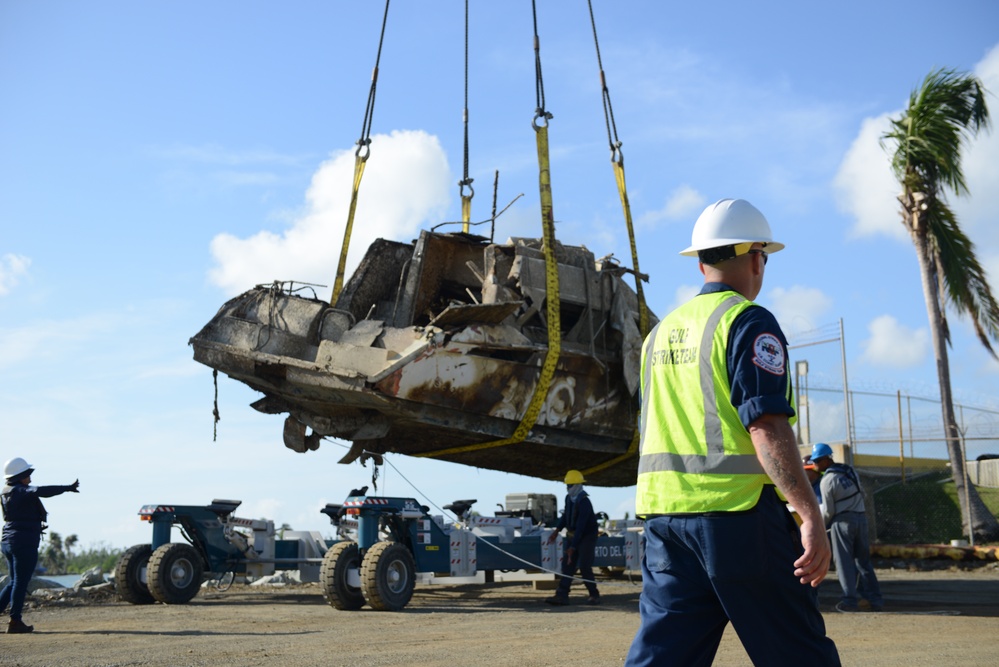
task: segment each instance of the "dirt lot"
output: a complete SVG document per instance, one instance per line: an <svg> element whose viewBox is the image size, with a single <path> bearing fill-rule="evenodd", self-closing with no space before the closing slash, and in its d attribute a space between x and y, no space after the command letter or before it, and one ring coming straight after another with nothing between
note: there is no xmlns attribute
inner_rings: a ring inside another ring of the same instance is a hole
<svg viewBox="0 0 999 667"><path fill-rule="evenodd" d="M33 602L24 619L37 627L34 635L0 635L0 664L6 667L155 665L160 666L348 665L357 666L411 665L453 667L476 665L527 667L547 665L621 665L638 623L639 587L624 580L602 582L603 606L552 608L540 602L549 592L534 590L530 584L419 585L409 606L403 612L336 611L325 602L316 584L280 588L236 586L225 592L205 590L187 605L134 606L114 600L99 602ZM837 641L844 664L878 667L999 664L999 569L994 565L972 571L945 570L931 571L878 570L887 604L885 613L840 614L833 610L839 588L834 580L824 582L819 595L829 634ZM750 664L731 628L726 632L715 664L720 667Z"/></svg>

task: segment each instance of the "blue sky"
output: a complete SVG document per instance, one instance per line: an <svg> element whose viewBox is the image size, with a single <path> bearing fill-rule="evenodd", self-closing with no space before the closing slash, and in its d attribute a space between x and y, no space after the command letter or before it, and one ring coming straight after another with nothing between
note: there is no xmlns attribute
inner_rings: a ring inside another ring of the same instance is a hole
<svg viewBox="0 0 999 667"><path fill-rule="evenodd" d="M81 483L82 494L49 500L52 530L120 548L150 540L136 513L143 503L205 504L215 497L243 499L239 514L329 532L320 508L370 480L371 469L337 464L345 449L333 441L304 456L281 445L282 419L247 407L258 395L228 378L220 378L218 440L213 442L211 370L194 362L187 342L229 296L278 278L332 285L349 198L354 143L360 135L384 6L377 2L181 2L3 2L0 16L0 460L22 455L37 467L36 484ZM897 432L895 391L911 397L916 430L937 420L936 376L915 254L898 220L894 185L877 138L931 68L948 67L976 73L990 89L993 115L999 114L999 6L989 0L933 2L693 3L594 0L602 58L623 149L642 270L652 277L645 294L660 317L698 288L697 263L680 256L699 210L720 197L743 197L762 209L786 249L770 261L760 301L775 312L794 343L838 338L841 319L850 389L891 397L856 397L857 434L873 441ZM352 259L376 236L408 241L422 228L461 217L457 182L462 176L464 2L396 0L390 8L373 119L371 154L361 187ZM554 211L559 239L631 262L610 163L587 3L539 0L538 23L551 144ZM497 237L540 235L535 139L530 123L536 109L531 7L527 0L472 1L469 102L470 174L475 180L472 220L489 217L494 170L500 170L499 206L523 195L497 222ZM393 455L379 482L381 492L425 498L440 507L457 498L476 498L486 514L513 492L565 492L562 484ZM952 202L995 286L999 272L999 133L992 132L966 151L965 167L972 198ZM967 322L954 317L951 367L955 393L975 429L996 433L999 366L975 339ZM812 439L844 438L840 341L792 350L792 360L808 360ZM591 489L596 506L615 517L633 510L632 489ZM897 443L871 444L864 451L897 454ZM942 448L917 444L915 453L943 457ZM994 440L968 442L972 453L997 446Z"/></svg>

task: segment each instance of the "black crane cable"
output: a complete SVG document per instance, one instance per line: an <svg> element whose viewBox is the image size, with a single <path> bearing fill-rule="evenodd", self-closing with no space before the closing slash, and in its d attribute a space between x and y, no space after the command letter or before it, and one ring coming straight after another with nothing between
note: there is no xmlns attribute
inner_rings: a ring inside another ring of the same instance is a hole
<svg viewBox="0 0 999 667"><path fill-rule="evenodd" d="M635 284L639 311L639 331L643 339L648 333L649 327L647 306L641 281L648 279L639 271L637 249L625 182L623 153L621 151L622 142L618 139L616 126L600 52L593 9L591 0L587 0L589 9L599 69L604 111L612 162L623 208L634 269ZM638 455L640 444L640 430L636 428L627 451L604 462L583 471L584 476L613 466Z"/></svg>
<svg viewBox="0 0 999 667"><path fill-rule="evenodd" d="M464 142L463 159L464 165L463 178L458 184L460 189L459 194L464 197L464 188L467 184L470 193L468 196L470 200L474 195L474 190L471 185L474 179L469 178L469 135L468 131L469 125L468 97L469 85L469 0L465 0L465 32L464 55L464 105L463 112L464 134Z"/></svg>
<svg viewBox="0 0 999 667"><path fill-rule="evenodd" d="M370 132L372 123L380 61L388 15L390 0L386 0L375 65L372 74L372 80L362 126L361 136L357 142L357 149L355 153L355 163L353 185L347 220L344 229L344 237L330 301L330 306L335 306L343 287L343 281L356 208L359 188L365 165L370 153Z"/></svg>
<svg viewBox="0 0 999 667"><path fill-rule="evenodd" d="M634 268L636 291L639 303L640 323L640 331L643 337L648 334L648 311L642 284L643 280L649 280L639 271L637 248L625 183L623 153L621 149L622 143L618 137L609 90L606 83L606 78L603 68L593 9L591 0L587 0L589 9L600 76L603 102L612 164L613 164L623 206Z"/></svg>
<svg viewBox="0 0 999 667"><path fill-rule="evenodd" d="M376 58L376 62L372 74L372 81L366 106L360 139L357 142L358 147L354 155L361 156L362 149L365 153L362 157L365 161L370 153L370 134L375 101L380 59L383 45L390 0L386 0L385 7Z"/></svg>
<svg viewBox="0 0 999 667"><path fill-rule="evenodd" d="M537 128L537 121L542 118L546 125L548 120L552 119L552 115L546 111L542 71L540 53L540 41L538 33L537 15L536 8L536 0L532 0L532 12L534 32L534 43L536 74L536 111L533 123Z"/></svg>
<svg viewBox="0 0 999 667"><path fill-rule="evenodd" d="M621 150L622 143L618 138L609 91L606 82L606 78L603 68L593 9L592 0L588 0L588 4L598 64L607 132L612 161L624 162Z"/></svg>

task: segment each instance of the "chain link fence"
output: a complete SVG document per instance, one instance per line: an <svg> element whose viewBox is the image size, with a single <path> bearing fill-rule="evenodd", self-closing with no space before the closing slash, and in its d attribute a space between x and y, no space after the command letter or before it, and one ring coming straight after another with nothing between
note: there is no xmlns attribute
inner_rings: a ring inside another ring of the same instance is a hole
<svg viewBox="0 0 999 667"><path fill-rule="evenodd" d="M838 452L835 460L848 462L857 469L864 487L872 544L949 544L952 540L967 539L963 526L961 506L951 474L948 448L939 400L893 391L844 390L830 376L813 373L809 378L799 374L798 399L799 419L796 428L804 450L815 442L827 442ZM987 506L999 516L999 409L994 399L978 398L978 405L955 402L955 412L960 438L959 443L969 478Z"/></svg>
<svg viewBox="0 0 999 667"><path fill-rule="evenodd" d="M903 478L902 470L875 466L863 466L863 457L859 457L857 469L863 486L871 531L872 543L891 544L949 544L952 540L967 539L962 523L961 506L949 467L925 468L907 467ZM978 493L989 507L996 511L999 506L999 460L967 461L967 472Z"/></svg>

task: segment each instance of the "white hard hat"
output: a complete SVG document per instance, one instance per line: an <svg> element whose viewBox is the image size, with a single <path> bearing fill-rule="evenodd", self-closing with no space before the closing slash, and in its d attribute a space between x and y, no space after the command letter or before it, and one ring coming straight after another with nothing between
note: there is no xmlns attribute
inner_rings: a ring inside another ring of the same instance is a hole
<svg viewBox="0 0 999 667"><path fill-rule="evenodd" d="M4 470L4 476L7 478L15 477L27 471L32 469L31 464L27 463L23 458L17 457L9 460L5 463Z"/></svg>
<svg viewBox="0 0 999 667"><path fill-rule="evenodd" d="M773 241L770 227L766 219L760 211L747 201L740 199L722 199L710 205L701 213L693 228L690 246L679 254L686 256L695 256L702 250L746 243L764 243L767 254L771 254L784 248L784 244Z"/></svg>

